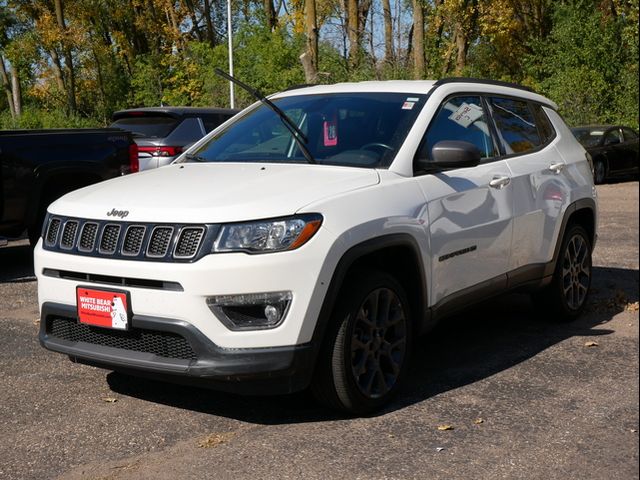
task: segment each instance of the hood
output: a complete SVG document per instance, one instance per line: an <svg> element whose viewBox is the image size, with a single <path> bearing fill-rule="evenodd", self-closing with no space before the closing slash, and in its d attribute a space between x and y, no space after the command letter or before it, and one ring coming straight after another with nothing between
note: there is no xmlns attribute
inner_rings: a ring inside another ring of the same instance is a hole
<svg viewBox="0 0 640 480"><path fill-rule="evenodd" d="M345 192L377 184L379 180L378 173L373 169L297 164L293 165L269 164L210 163L206 164L187 163L167 166L110 180L74 191L60 198L49 207L49 213L99 220L120 220L117 216L107 216L111 211L129 212L125 217L128 222L216 223L250 220L291 215L310 203Z"/></svg>

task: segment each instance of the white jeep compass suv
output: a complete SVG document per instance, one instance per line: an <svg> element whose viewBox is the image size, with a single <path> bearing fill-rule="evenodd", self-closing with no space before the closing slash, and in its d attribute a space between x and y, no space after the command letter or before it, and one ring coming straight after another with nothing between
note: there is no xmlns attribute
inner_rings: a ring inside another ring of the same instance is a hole
<svg viewBox="0 0 640 480"><path fill-rule="evenodd" d="M324 403L355 413L367 413L386 403L402 383L415 338L449 313L509 289L526 289L557 320L573 319L584 309L591 282L591 253L597 236L596 193L587 157L550 100L516 85L469 79L348 83L295 89L264 98L209 134L168 167L111 180L67 194L51 205L35 255L41 320L40 341L45 348L68 355L74 361L138 375L151 375L175 382L197 381L218 389L255 394L291 392L310 387Z"/></svg>

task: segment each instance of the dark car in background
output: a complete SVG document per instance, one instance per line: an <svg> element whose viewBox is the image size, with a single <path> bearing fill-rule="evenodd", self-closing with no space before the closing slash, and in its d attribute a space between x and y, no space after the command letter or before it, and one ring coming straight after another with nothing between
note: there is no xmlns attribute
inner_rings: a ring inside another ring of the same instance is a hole
<svg viewBox="0 0 640 480"><path fill-rule="evenodd" d="M139 148L138 150L140 170L155 168L169 164L182 152L205 135L236 114L238 110L219 108L176 107L148 107L144 108L131 109L115 112L112 116L111 128L119 128L132 133Z"/></svg>
<svg viewBox="0 0 640 480"><path fill-rule="evenodd" d="M576 126L571 129L574 135L592 157L594 180L596 184L600 184L611 178L639 175L639 142L638 133L632 129L624 126L602 125Z"/></svg>

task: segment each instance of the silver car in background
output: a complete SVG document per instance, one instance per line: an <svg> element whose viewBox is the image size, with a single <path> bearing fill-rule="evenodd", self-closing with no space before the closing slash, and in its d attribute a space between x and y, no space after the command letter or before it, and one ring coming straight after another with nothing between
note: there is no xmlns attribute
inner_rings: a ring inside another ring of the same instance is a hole
<svg viewBox="0 0 640 480"><path fill-rule="evenodd" d="M198 140L236 114L238 110L219 108L180 107L148 107L118 111L112 115L112 128L118 128L131 132L138 147L139 169L143 170L155 168L170 164L176 157Z"/></svg>

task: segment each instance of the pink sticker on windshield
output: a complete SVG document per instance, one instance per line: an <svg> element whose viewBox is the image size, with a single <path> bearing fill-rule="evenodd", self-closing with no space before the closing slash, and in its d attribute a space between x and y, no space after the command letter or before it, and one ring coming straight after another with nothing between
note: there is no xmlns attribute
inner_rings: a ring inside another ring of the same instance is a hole
<svg viewBox="0 0 640 480"><path fill-rule="evenodd" d="M338 139L337 122L334 118L334 120L325 120L323 123L323 134L324 146L329 147L338 145Z"/></svg>

